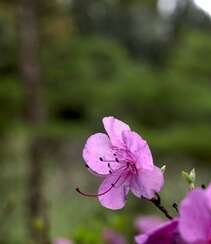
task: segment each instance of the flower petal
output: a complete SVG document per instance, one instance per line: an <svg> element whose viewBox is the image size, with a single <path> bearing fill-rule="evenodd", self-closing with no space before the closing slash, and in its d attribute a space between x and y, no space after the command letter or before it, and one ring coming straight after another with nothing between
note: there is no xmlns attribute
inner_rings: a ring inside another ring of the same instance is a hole
<svg viewBox="0 0 211 244"><path fill-rule="evenodd" d="M182 202L179 211L180 212L179 231L184 240L188 242L189 243L199 243L204 241L208 243L208 238L210 237L211 227L211 213L207 199L207 197L205 191L201 189L195 189L187 195L187 196Z"/></svg>
<svg viewBox="0 0 211 244"><path fill-rule="evenodd" d="M123 235L122 235L111 229L105 229L103 232L103 240L104 242L102 243L113 244L126 244L126 240Z"/></svg>
<svg viewBox="0 0 211 244"><path fill-rule="evenodd" d="M141 216L136 219L135 224L135 225L137 229L140 233L145 233L150 231L156 228L164 222L160 217L156 216L152 216L154 215L150 216Z"/></svg>
<svg viewBox="0 0 211 244"><path fill-rule="evenodd" d="M142 196L148 199L150 199L154 197L156 192L160 192L164 182L163 174L159 168L155 166L154 166L152 170L145 170L141 171L139 170L137 175L134 175L131 180L131 190L135 196L136 195L138 197L142 197Z"/></svg>
<svg viewBox="0 0 211 244"><path fill-rule="evenodd" d="M173 221L169 221L166 223L161 225L157 228L145 234L137 236L135 238L137 244L167 244L178 243L182 244L184 242L174 242L177 237L176 234L178 222L177 220L171 220Z"/></svg>
<svg viewBox="0 0 211 244"><path fill-rule="evenodd" d="M101 158L112 159L114 158L109 137L106 134L102 133L98 133L89 137L87 141L83 150L83 157L90 169L99 174L105 175L110 173L109 172L110 168L108 166L108 162L103 162L99 159ZM110 163L112 166L112 168L117 168L118 164L114 162L115 163Z"/></svg>
<svg viewBox="0 0 211 244"><path fill-rule="evenodd" d="M143 244L147 243L148 236L145 234L142 234L135 236L135 240L137 244Z"/></svg>
<svg viewBox="0 0 211 244"><path fill-rule="evenodd" d="M127 178L127 175L123 174L122 173L120 170L119 172L112 174L106 177L100 186L98 192L98 194L103 194L101 193L108 192L98 197L99 200L102 205L107 208L112 209L120 209L124 207L126 200L127 195L129 191L129 186ZM122 184L118 184L122 179L126 179Z"/></svg>
<svg viewBox="0 0 211 244"><path fill-rule="evenodd" d="M146 141L141 138L136 132L130 131L123 131L122 134L123 140L128 150L132 155L133 158L136 163L136 168L139 169L139 168L146 169L152 169L153 165L153 160L151 152L148 145Z"/></svg>
<svg viewBox="0 0 211 244"><path fill-rule="evenodd" d="M107 117L104 117L103 120L103 124L106 131L109 136L112 145L118 147L123 147L122 136L122 131L126 131L130 130L130 127L125 123L111 116Z"/></svg>
<svg viewBox="0 0 211 244"><path fill-rule="evenodd" d="M206 193L208 203L210 210L211 208L211 183L210 183L205 191Z"/></svg>

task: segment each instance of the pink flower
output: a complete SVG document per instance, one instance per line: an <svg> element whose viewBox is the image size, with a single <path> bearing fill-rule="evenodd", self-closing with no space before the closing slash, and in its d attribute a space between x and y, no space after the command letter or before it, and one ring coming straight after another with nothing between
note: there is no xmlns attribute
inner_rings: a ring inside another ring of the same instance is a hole
<svg viewBox="0 0 211 244"><path fill-rule="evenodd" d="M112 209L120 209L124 207L129 190L138 197L143 197L149 199L153 198L155 194L160 191L163 185L163 174L160 169L153 164L153 159L147 142L140 137L136 132L131 131L130 127L122 121L110 116L103 118L103 124L107 134L101 133L97 133L89 137L83 150L83 157L86 162L87 168L93 173L104 177L104 179L100 186L97 194L88 194L81 192L77 187L77 191L86 196L97 196L100 202L104 207Z"/></svg>
<svg viewBox="0 0 211 244"><path fill-rule="evenodd" d="M135 237L135 240L137 244L183 244L184 242L182 241L177 233L178 220L171 220L148 232L144 234L139 235Z"/></svg>
<svg viewBox="0 0 211 244"><path fill-rule="evenodd" d="M54 241L53 244L73 244L73 242L69 240L65 239L58 239Z"/></svg>
<svg viewBox="0 0 211 244"><path fill-rule="evenodd" d="M185 199L182 202L179 210L180 214L179 226L178 226L181 237L189 244L211 244L211 183L208 188L205 190L198 188L189 193Z"/></svg>
<svg viewBox="0 0 211 244"><path fill-rule="evenodd" d="M180 204L179 213L179 218L175 220L172 220L142 235L136 236L135 239L138 244L175 244L211 244L211 183L208 188L209 189L204 190L200 188L197 188L190 192L188 194Z"/></svg>
<svg viewBox="0 0 211 244"><path fill-rule="evenodd" d="M126 241L124 237L120 234L116 232L111 229L105 229L103 232L103 237L104 243L109 244L126 244Z"/></svg>
<svg viewBox="0 0 211 244"><path fill-rule="evenodd" d="M164 223L164 220L159 217L155 216L141 216L137 218L135 222L135 226L137 230L141 233L145 233L149 232L154 229L160 225Z"/></svg>

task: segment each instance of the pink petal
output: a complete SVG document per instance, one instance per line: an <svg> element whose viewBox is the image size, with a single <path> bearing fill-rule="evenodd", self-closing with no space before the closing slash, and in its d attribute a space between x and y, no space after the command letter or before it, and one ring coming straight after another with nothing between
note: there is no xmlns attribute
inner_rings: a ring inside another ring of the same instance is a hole
<svg viewBox="0 0 211 244"><path fill-rule="evenodd" d="M173 221L169 221L166 223L161 225L157 228L145 234L137 236L135 238L137 244L171 244L173 243L184 244L183 241L176 242L175 239L177 238L176 234L178 221L176 220L171 220Z"/></svg>
<svg viewBox="0 0 211 244"><path fill-rule="evenodd" d="M203 243L203 241L208 243L208 238L210 238L211 230L211 213L207 199L207 197L204 190L200 189L195 189L187 195L187 197L182 201L179 212L180 212L179 231L184 240L188 242L189 243Z"/></svg>
<svg viewBox="0 0 211 244"><path fill-rule="evenodd" d="M55 244L73 244L73 242L69 240L65 239L60 239L56 240L52 243Z"/></svg>
<svg viewBox="0 0 211 244"><path fill-rule="evenodd" d="M129 191L129 186L127 178L127 175L121 173L123 172L120 171L116 173L114 173L106 177L100 186L98 192L98 194L101 194L107 191L109 191L107 193L103 195L98 197L99 200L102 205L107 208L115 210L116 209L120 209L124 207L126 200L127 195ZM118 184L122 179L126 179L122 184ZM112 187L113 183L115 185Z"/></svg>
<svg viewBox="0 0 211 244"><path fill-rule="evenodd" d="M136 132L130 131L123 131L122 134L123 140L128 150L132 155L133 158L136 163L136 168L148 169L152 169L153 164L153 160L151 152L148 145L146 141L141 138Z"/></svg>
<svg viewBox="0 0 211 244"><path fill-rule="evenodd" d="M87 164L90 168L92 170L99 174L105 175L108 174L110 169L107 162L101 162L100 157L108 159L112 159L114 158L113 153L111 146L111 144L109 138L106 134L102 133L98 133L89 137L87 141L83 150L83 157ZM112 168L115 168L119 165L116 163L110 163L112 166Z"/></svg>
<svg viewBox="0 0 211 244"><path fill-rule="evenodd" d="M104 242L102 243L113 244L126 244L126 239L119 233L118 233L115 231L111 229L105 229L103 232L103 240Z"/></svg>
<svg viewBox="0 0 211 244"><path fill-rule="evenodd" d="M144 234L140 234L140 235L135 236L135 240L137 244L145 244L147 242L148 236Z"/></svg>
<svg viewBox="0 0 211 244"><path fill-rule="evenodd" d="M135 227L136 225L137 230L143 233L149 232L150 231L154 229L164 222L160 217L154 216L141 216L137 218L135 222Z"/></svg>
<svg viewBox="0 0 211 244"><path fill-rule="evenodd" d="M145 170L141 171L139 170L138 174L133 176L131 180L131 190L135 196L136 195L138 197L142 197L142 196L148 199L150 199L154 197L156 192L160 192L164 182L163 174L159 168L155 166L154 167L152 170Z"/></svg>
<svg viewBox="0 0 211 244"><path fill-rule="evenodd" d="M205 191L206 193L206 194L209 207L211 210L211 182Z"/></svg>
<svg viewBox="0 0 211 244"><path fill-rule="evenodd" d="M110 139L113 146L119 147L123 147L122 136L122 131L126 131L130 130L130 127L125 123L111 116L107 117L104 117L103 120L103 124L106 131L109 136Z"/></svg>

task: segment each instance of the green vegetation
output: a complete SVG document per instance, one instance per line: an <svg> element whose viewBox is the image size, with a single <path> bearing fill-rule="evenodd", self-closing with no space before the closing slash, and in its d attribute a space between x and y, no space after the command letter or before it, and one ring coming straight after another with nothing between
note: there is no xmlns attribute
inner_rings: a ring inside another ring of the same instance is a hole
<svg viewBox="0 0 211 244"><path fill-rule="evenodd" d="M211 137L210 125L211 121L211 67L211 37L210 20L204 17L202 12L182 10L178 9L178 13L168 19L163 19L158 13L152 0L149 5L142 1L135 1L131 4L127 1L117 1L113 5L108 1L89 0L91 15L83 9L85 1L61 1L52 3L47 0L45 4L40 2L38 14L39 24L40 46L37 53L41 71L43 107L46 111L46 121L33 127L28 121L26 110L30 101L26 97L25 85L20 71L20 32L18 27L17 2L0 3L0 106L0 132L1 136L0 159L1 170L0 175L0 243L12 244L27 243L26 199L29 153L29 145L35 135L42 135L44 139L43 173L44 177L43 190L47 199L47 205L51 238L63 237L74 239L76 243L93 244L102 243L102 232L104 228L112 228L125 235L131 243L135 232L133 225L134 218L141 213L158 213L150 206L131 197L124 212L112 212L102 208L94 199L83 199L73 189L78 185L96 192L98 183L89 174L83 166L81 155L83 145L88 135L103 130L100 119L107 115L113 115L126 121L145 138L148 140L158 165L166 164L169 183L164 190L163 201L170 205L169 199L177 188L175 200L180 199L181 195L186 189L182 181L176 186L175 174L180 175L181 170L189 170L195 166L199 184L208 182L211 157L210 143ZM188 16L184 15L179 11L188 11ZM135 5L138 11L133 11ZM189 6L183 8L194 8Z"/></svg>

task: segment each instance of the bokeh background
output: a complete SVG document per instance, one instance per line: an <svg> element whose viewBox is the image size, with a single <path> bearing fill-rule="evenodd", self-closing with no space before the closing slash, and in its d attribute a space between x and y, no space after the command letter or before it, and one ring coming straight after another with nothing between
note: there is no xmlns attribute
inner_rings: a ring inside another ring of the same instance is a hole
<svg viewBox="0 0 211 244"><path fill-rule="evenodd" d="M129 0L1 0L0 5L0 180L0 243L13 244L31 243L45 244L61 237L73 240L77 244L99 244L104 242L102 233L106 229L112 229L125 236L128 243L132 243L135 232L134 221L139 214L161 214L149 203L138 199L131 195L125 208L119 211L113 211L103 208L96 199L86 199L75 192L75 187L79 186L86 191L96 192L101 179L91 175L85 168L81 153L87 137L93 133L103 131L101 120L104 116L113 115L126 122L149 142L155 161L159 166L166 165L166 183L161 195L162 201L169 209L172 214L176 214L171 206L173 202L179 202L189 188L181 176L181 171L196 168L198 185L208 183L210 178L211 148L211 15L211 6L208 0Z"/></svg>

